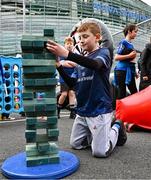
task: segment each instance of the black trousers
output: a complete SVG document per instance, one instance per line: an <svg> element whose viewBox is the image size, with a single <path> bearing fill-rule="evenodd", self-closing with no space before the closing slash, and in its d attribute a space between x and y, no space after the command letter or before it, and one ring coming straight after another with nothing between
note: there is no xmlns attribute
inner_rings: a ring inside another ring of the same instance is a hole
<svg viewBox="0 0 151 180"><path fill-rule="evenodd" d="M126 76L126 71L118 70L115 71L115 72L118 83L117 94L117 99L121 99L127 96L126 90L126 86L127 86L131 94L133 94L137 92L137 89L135 80L135 76L136 75L132 74L132 78L130 84L128 85L125 84Z"/></svg>

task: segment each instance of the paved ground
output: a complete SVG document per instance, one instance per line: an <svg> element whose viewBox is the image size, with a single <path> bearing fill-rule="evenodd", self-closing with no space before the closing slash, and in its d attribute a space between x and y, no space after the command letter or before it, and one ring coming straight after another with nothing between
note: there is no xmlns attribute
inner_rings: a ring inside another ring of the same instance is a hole
<svg viewBox="0 0 151 180"><path fill-rule="evenodd" d="M96 158L92 157L90 149L84 150L73 150L70 148L69 141L70 133L73 121L74 120L68 119L68 112L63 112L62 117L59 121L58 125L60 130L59 142L58 143L61 150L72 152L77 155L80 159L80 166L78 170L73 174L64 179L151 179L151 131L146 131L137 129L131 133L128 133L128 140L126 145L122 147L117 147L111 156L107 158ZM24 136L25 126L25 119L21 119L16 121L12 120L8 122L1 121L0 124L0 167L6 158L25 150L25 140ZM0 179L6 179L1 173L0 174Z"/></svg>

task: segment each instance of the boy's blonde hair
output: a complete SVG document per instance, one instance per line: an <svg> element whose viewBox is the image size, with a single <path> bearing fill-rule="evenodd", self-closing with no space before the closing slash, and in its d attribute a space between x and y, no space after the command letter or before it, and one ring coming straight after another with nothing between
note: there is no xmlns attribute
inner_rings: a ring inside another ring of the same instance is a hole
<svg viewBox="0 0 151 180"><path fill-rule="evenodd" d="M65 44L68 42L72 42L74 45L74 41L72 37L66 37L64 41L64 45Z"/></svg>
<svg viewBox="0 0 151 180"><path fill-rule="evenodd" d="M99 34L97 33L101 34L101 32L100 28L96 23L90 22L86 22L82 24L78 27L77 32L83 32L89 30L90 30L90 32L94 35Z"/></svg>

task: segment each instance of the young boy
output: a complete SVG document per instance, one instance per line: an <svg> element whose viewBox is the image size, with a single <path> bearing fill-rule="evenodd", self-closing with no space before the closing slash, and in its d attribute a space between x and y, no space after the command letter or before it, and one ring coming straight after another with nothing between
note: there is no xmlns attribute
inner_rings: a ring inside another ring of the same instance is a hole
<svg viewBox="0 0 151 180"><path fill-rule="evenodd" d="M111 128L112 116L112 102L111 98L110 89L109 77L112 61L109 50L106 48L100 48L98 43L101 39L101 34L99 26L95 23L86 22L86 23L81 24L77 31L78 31L80 40L80 45L83 50L87 51L87 56L83 56L70 52L62 46L52 41L48 41L47 45L47 49L58 56L62 56L78 64L75 69L75 71L72 75L72 78L69 78L63 71L63 69L59 62L57 62L57 68L59 72L65 79L69 86L76 88L77 106L77 115L74 122L72 129L70 141L72 148L77 149L82 149L91 146L93 156L100 157L106 157L110 155L116 145L124 145L127 139L126 133L122 122L118 120L113 123Z"/></svg>
<svg viewBox="0 0 151 180"><path fill-rule="evenodd" d="M65 83L64 79L60 76L59 78L61 93L59 97L57 106L58 114L58 118L60 118L60 112L63 107L65 101L68 96L69 102L70 114L70 118L73 119L75 118L75 102L76 104L75 92L72 86L72 88L71 88ZM74 69L75 66L71 66L72 61L69 61L69 63L66 61L64 61L64 57L60 57L60 62L63 66L64 68L64 70L70 77L72 73L73 73ZM74 39L73 41L72 37L66 37L64 42L64 46L68 51L72 51L72 50L74 46ZM73 65L75 65L74 63Z"/></svg>
<svg viewBox="0 0 151 180"><path fill-rule="evenodd" d="M114 58L118 62L115 68L115 83L117 86L118 93L117 98L117 99L121 99L125 97L126 97L126 86L127 86L131 94L133 94L137 92L137 89L135 79L136 74L135 63L136 51L133 46L132 41L136 36L138 31L138 27L134 24L130 24L126 26L123 31L125 38L120 41L118 48L117 53Z"/></svg>

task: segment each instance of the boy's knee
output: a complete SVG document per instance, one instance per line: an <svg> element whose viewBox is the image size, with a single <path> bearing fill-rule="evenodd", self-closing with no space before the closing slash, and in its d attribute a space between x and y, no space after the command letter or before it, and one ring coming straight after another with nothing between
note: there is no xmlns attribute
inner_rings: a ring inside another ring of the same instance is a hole
<svg viewBox="0 0 151 180"><path fill-rule="evenodd" d="M108 150L104 147L105 148L99 148L101 149L96 148L92 148L92 155L96 157L106 157L110 156L110 155L112 152L113 147L112 149L112 144L110 141L110 146Z"/></svg>
<svg viewBox="0 0 151 180"><path fill-rule="evenodd" d="M81 149L77 146L79 145L74 142L70 142L71 147L74 149Z"/></svg>
<svg viewBox="0 0 151 180"><path fill-rule="evenodd" d="M71 139L70 142L70 144L73 149L78 149L76 150L81 149L82 149L81 144L77 141L75 141Z"/></svg>

